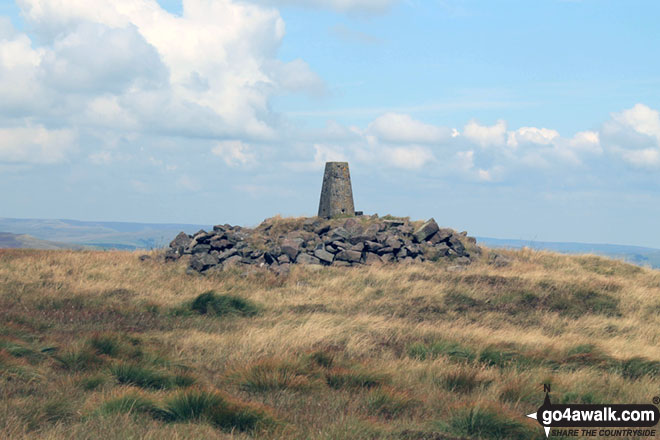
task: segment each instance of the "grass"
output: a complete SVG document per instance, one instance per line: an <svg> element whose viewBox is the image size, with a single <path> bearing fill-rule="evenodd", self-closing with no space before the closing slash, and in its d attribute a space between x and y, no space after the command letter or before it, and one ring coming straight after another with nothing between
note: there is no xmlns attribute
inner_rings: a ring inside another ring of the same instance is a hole
<svg viewBox="0 0 660 440"><path fill-rule="evenodd" d="M169 264L159 263L156 251L150 261L138 261L139 253L0 250L0 439L104 438L110 440L129 438L290 439L454 439L544 438L543 430L523 416L536 410L543 400L542 383L551 383L553 401L583 403L646 403L660 390L660 314L660 272L592 256L569 256L527 250L503 251L511 264L498 268L483 259L456 273L441 261L408 266L363 267L358 269L294 267L286 277L263 271L227 270L203 277L187 275L185 259ZM273 230L281 227L275 218Z"/></svg>
<svg viewBox="0 0 660 440"><path fill-rule="evenodd" d="M217 316L231 315L248 316L255 316L259 311L258 306L250 301L235 295L225 294L218 294L213 291L208 291L195 298L190 307L194 311L201 314L207 314Z"/></svg>

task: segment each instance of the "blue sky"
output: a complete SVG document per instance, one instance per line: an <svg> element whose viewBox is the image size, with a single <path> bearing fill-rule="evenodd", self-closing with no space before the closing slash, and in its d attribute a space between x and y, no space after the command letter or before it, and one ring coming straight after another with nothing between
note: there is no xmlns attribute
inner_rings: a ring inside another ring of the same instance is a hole
<svg viewBox="0 0 660 440"><path fill-rule="evenodd" d="M655 233L660 212L660 37L656 22L660 9L658 1L561 0L516 1L422 0L185 0L67 0L0 1L0 216L120 221L256 224L270 215L315 215L325 160L349 160L357 208L369 213L433 217L440 223L475 235L533 240L599 242L660 247L660 234Z"/></svg>

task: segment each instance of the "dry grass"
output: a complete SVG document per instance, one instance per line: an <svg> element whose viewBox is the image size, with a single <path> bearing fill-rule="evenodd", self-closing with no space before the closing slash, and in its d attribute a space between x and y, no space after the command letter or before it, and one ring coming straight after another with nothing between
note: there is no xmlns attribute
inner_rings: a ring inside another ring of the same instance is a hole
<svg viewBox="0 0 660 440"><path fill-rule="evenodd" d="M554 400L569 402L645 403L660 392L660 272L592 256L569 256L527 250L504 252L513 263L497 269L483 260L458 273L442 263L356 268L294 268L287 278L266 271L224 272L205 277L186 274L186 261L166 265L155 259L139 262L138 253L0 250L0 438L14 439L105 438L109 439L258 438L330 439L391 438L541 438L541 429L523 417L542 403L542 383L552 383ZM255 313L192 313L190 306L200 294L211 291L254 304ZM184 424L164 415L182 400L182 396L210 396L217 400L202 416L189 416Z"/></svg>

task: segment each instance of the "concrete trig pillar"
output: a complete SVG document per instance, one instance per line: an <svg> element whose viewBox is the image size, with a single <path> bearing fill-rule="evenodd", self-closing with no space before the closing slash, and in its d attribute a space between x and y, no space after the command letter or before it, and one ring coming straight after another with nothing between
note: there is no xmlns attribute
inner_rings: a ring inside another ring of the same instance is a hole
<svg viewBox="0 0 660 440"><path fill-rule="evenodd" d="M330 218L340 216L355 216L355 211L349 170L349 166L347 162L327 162L325 168L320 200L318 215L319 217Z"/></svg>

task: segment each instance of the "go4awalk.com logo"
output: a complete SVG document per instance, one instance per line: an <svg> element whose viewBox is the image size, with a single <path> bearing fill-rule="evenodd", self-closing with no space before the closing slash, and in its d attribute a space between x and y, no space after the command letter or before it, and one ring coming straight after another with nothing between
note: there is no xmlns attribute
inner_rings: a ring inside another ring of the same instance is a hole
<svg viewBox="0 0 660 440"><path fill-rule="evenodd" d="M656 406L651 404L553 404L550 399L550 385L544 385L545 399L543 405L534 413L526 415L531 418L536 419L545 431L547 438L551 435L566 436L581 436L585 437L596 436L606 437L610 436L623 437L627 436L642 437L654 437L657 430L652 428L660 422L660 412ZM653 400L654 404L660 403L660 398L654 396Z"/></svg>

